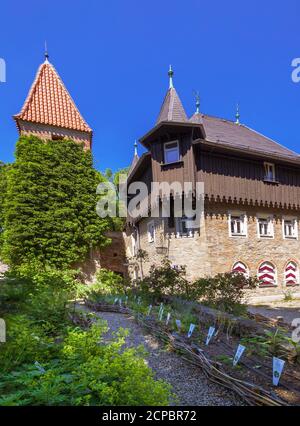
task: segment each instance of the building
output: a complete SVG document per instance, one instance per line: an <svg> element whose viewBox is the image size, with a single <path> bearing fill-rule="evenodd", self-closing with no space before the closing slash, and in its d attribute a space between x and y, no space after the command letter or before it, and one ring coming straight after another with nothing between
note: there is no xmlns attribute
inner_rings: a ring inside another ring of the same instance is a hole
<svg viewBox="0 0 300 426"><path fill-rule="evenodd" d="M20 135L34 135L45 140L58 140L69 139L79 143L83 143L86 150L92 150L92 140L93 132L80 113L75 103L53 65L49 61L49 57L47 51L45 54L45 60L39 67L36 76L20 113L13 116L15 121ZM126 275L124 239L122 233L111 231L106 234L111 240L111 244L104 248L91 250L89 258L83 263L76 265L81 268L86 281L92 281L97 271L101 268L109 269L121 275ZM4 271L5 265L0 263L0 274Z"/></svg>
<svg viewBox="0 0 300 426"><path fill-rule="evenodd" d="M53 65L49 61L48 53L46 51L45 56L45 60L40 66L20 113L13 116L20 135L33 134L43 139L50 139L55 140L64 139L71 139L79 143L84 143L86 149L91 149L92 141L92 130L83 118Z"/></svg>
<svg viewBox="0 0 300 426"><path fill-rule="evenodd" d="M143 181L151 192L151 182L192 182L195 189L196 182L204 182L204 213L197 230L189 229L189 217L174 217L171 210L170 218L156 217L140 217L136 219L129 218L126 233L127 254L130 258L130 274L136 277L147 273L151 264L159 264L163 256L167 256L174 265L186 265L189 279L231 271L239 271L252 276L256 275L260 278L262 291L266 293L299 285L300 243L298 234L300 209L300 155L240 123L240 116L237 110L236 122L201 114L197 99L195 115L188 118L173 84L173 72L170 68L169 75L170 84L155 125L140 141L147 151L139 159L135 157L127 183ZM136 255L140 249L149 253L149 261L140 261Z"/></svg>

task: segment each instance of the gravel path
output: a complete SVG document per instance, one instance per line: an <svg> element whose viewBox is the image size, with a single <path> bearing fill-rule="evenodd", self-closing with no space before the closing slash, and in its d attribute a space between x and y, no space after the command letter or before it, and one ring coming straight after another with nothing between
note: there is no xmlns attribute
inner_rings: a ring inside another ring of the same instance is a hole
<svg viewBox="0 0 300 426"><path fill-rule="evenodd" d="M300 318L300 301L298 298L297 300L293 300L289 302L280 301L270 302L264 304L258 305L249 305L248 308L249 311L254 314L257 313L272 319L277 319L278 316L283 318L284 322L291 324L294 318Z"/></svg>
<svg viewBox="0 0 300 426"><path fill-rule="evenodd" d="M228 390L208 381L200 369L189 364L182 360L180 356L173 352L167 351L160 342L150 335L137 324L132 316L116 313L105 312L95 313L100 318L106 320L110 329L105 336L108 340L112 338L112 333L116 331L121 327L129 330L130 334L127 338L126 344L128 347L137 346L142 344L148 352L147 363L152 368L155 373L156 378L164 380L172 385L173 391L177 396L178 400L178 405L187 406L185 405L197 406L214 405L221 406L244 405L240 398Z"/></svg>

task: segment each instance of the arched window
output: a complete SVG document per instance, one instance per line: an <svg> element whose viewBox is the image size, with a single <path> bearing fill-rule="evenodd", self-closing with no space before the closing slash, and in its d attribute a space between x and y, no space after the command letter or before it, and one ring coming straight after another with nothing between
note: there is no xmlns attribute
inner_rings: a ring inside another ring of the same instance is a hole
<svg viewBox="0 0 300 426"><path fill-rule="evenodd" d="M260 266L258 270L258 278L260 281L260 286L264 287L277 285L277 276L276 267L270 262L263 262Z"/></svg>
<svg viewBox="0 0 300 426"><path fill-rule="evenodd" d="M299 269L297 263L293 261L289 261L286 266L285 269L284 273L285 285L287 286L291 286L298 285L299 283Z"/></svg>
<svg viewBox="0 0 300 426"><path fill-rule="evenodd" d="M234 272L243 274L244 276L248 278L249 276L249 270L248 268L243 262L239 261L235 263L232 268L232 272L234 273Z"/></svg>

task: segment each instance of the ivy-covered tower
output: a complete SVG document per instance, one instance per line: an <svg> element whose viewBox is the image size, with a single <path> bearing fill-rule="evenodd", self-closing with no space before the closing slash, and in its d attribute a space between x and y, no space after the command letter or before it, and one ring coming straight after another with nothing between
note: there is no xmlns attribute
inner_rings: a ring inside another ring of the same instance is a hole
<svg viewBox="0 0 300 426"><path fill-rule="evenodd" d="M33 83L20 113L13 116L20 135L25 134L33 134L43 139L51 139L55 140L64 139L71 139L78 142L83 142L86 149L91 149L92 139L92 130L83 118L53 65L49 61L48 53L45 51L45 61L40 65Z"/></svg>

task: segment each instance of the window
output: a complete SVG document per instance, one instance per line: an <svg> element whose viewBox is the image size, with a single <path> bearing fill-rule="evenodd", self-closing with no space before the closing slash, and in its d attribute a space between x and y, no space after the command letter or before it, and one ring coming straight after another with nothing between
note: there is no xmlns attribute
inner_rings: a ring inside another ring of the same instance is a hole
<svg viewBox="0 0 300 426"><path fill-rule="evenodd" d="M195 228L193 226L195 218L195 216L190 218L183 216L184 217L176 218L176 229L177 237L183 236L192 237L193 237Z"/></svg>
<svg viewBox="0 0 300 426"><path fill-rule="evenodd" d="M244 275L247 279L249 276L249 270L247 266L242 262L238 261L233 265L232 272L235 273L240 273Z"/></svg>
<svg viewBox="0 0 300 426"><path fill-rule="evenodd" d="M274 182L276 178L275 177L275 165L273 163L269 163L265 162L264 164L265 170L265 175L264 180L271 182L273 181Z"/></svg>
<svg viewBox="0 0 300 426"><path fill-rule="evenodd" d="M172 141L174 142L169 142L164 144L164 160L165 164L176 162L180 160L179 148L179 144L178 141Z"/></svg>
<svg viewBox="0 0 300 426"><path fill-rule="evenodd" d="M299 285L299 269L297 264L293 261L289 261L286 266L285 271L284 277L285 279L285 285L288 286L292 286Z"/></svg>
<svg viewBox="0 0 300 426"><path fill-rule="evenodd" d="M149 243L153 243L155 239L155 228L154 221L152 221L147 224L148 240Z"/></svg>
<svg viewBox="0 0 300 426"><path fill-rule="evenodd" d="M298 237L298 228L297 219L289 218L284 218L283 221L283 234L284 238L289 239L297 239Z"/></svg>
<svg viewBox="0 0 300 426"><path fill-rule="evenodd" d="M233 214L229 214L229 230L230 236L246 236L247 234L247 230L246 215L244 214L237 214L231 213Z"/></svg>
<svg viewBox="0 0 300 426"><path fill-rule="evenodd" d="M260 281L260 286L263 287L275 286L277 283L277 274L275 266L270 262L263 262L260 266L258 270L258 278Z"/></svg>
<svg viewBox="0 0 300 426"><path fill-rule="evenodd" d="M258 236L262 238L270 238L274 237L274 233L273 218L271 217L261 217L257 218L257 224Z"/></svg>

